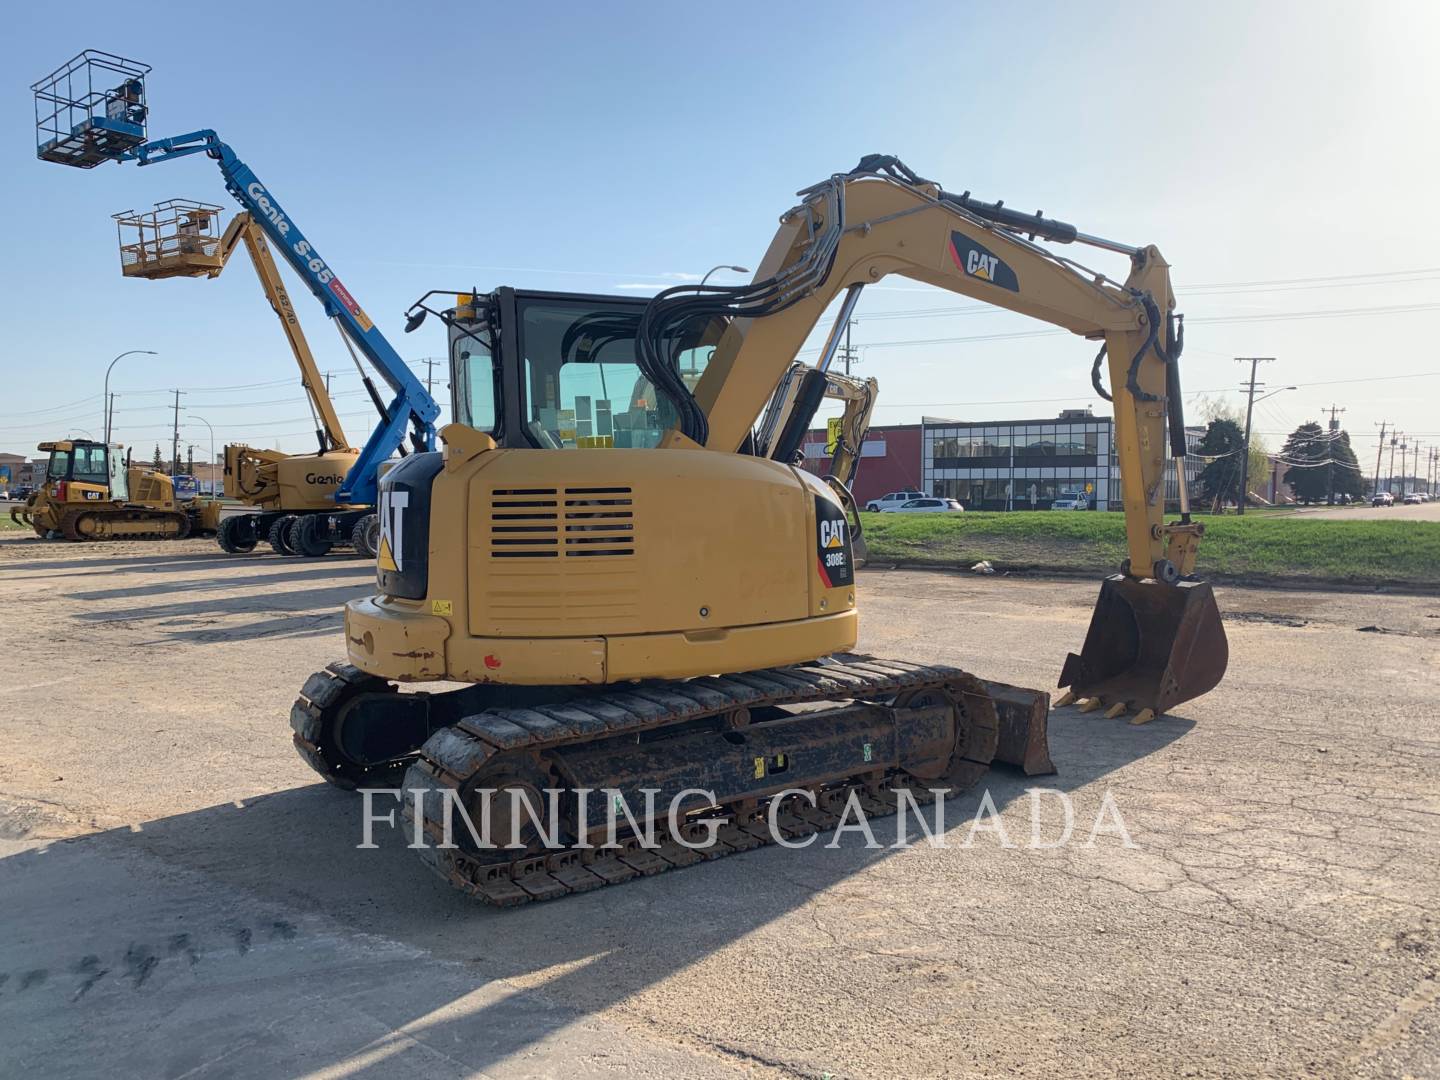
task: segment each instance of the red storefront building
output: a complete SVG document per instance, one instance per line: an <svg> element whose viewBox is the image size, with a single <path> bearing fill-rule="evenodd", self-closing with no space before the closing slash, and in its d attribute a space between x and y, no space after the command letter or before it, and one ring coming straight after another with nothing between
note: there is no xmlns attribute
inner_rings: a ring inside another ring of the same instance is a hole
<svg viewBox="0 0 1440 1080"><path fill-rule="evenodd" d="M871 427L862 448L861 458L851 492L860 505L891 492L909 489L922 490L922 424ZM818 475L825 475L830 469L830 458L825 455L826 431L821 429L808 431L804 443L804 469Z"/></svg>

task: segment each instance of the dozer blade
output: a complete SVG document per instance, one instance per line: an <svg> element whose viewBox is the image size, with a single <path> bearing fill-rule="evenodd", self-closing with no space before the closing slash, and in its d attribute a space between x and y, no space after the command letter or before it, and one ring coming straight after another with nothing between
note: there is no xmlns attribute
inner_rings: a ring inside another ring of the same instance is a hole
<svg viewBox="0 0 1440 1080"><path fill-rule="evenodd" d="M1058 683L1075 697L1092 699L1098 705L1119 706L1158 715L1217 686L1228 664L1228 645L1210 583L1185 580L1174 585L1113 575L1104 580L1081 653L1068 655Z"/></svg>

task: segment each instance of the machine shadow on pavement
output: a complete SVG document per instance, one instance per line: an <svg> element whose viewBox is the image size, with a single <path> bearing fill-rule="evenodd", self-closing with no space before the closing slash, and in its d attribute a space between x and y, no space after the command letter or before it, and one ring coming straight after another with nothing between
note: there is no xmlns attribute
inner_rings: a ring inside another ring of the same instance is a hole
<svg viewBox="0 0 1440 1080"><path fill-rule="evenodd" d="M39 570L82 571L95 569L178 570L231 566L241 562L263 560L268 563L285 563L291 566L301 560L258 549L247 555L232 555L217 551L198 553L175 552L162 554L123 555L110 558L79 558L71 560L15 560L14 572L26 572ZM312 560L304 560L309 565L341 566L360 560L360 556L336 553ZM363 564L373 572L373 560L363 560ZM56 546L76 546L57 540Z"/></svg>
<svg viewBox="0 0 1440 1080"><path fill-rule="evenodd" d="M177 876L196 881L201 900L182 927L196 942L223 940L228 913L244 907L265 911L260 925L330 928L330 936L404 945L409 969L432 972L378 998L383 1037L330 1030L307 1048L306 1069L342 1068L347 1079L423 1073L435 1046L467 1069L485 1070L693 965L886 859L897 856L893 818L872 821L881 850L868 850L855 833L831 850L825 833L807 850L767 848L550 902L501 911L468 899L433 876L405 846L408 834L377 825L374 850L360 850L361 798L317 784L57 842L0 860L0 906L28 911L22 942L45 944L51 978L23 993L50 995L58 1030L71 1031L91 1013L72 984L86 970L64 913L34 901L72 890L98 866L123 866L141 882ZM947 803L945 818L954 859L985 789L1001 811L1036 786L1073 792L1170 745L1193 728L1193 721L1167 716L1143 728L1062 711L1052 718L1051 739L1059 776L1028 778L1013 768L993 769L974 790ZM184 987L206 969L204 947L187 961L156 947L157 965L148 987ZM138 930L123 898L116 896L108 930L114 953L123 953ZM166 1041L187 1038L181 1018L159 1021L146 1011L147 1036L158 1055ZM8 975L10 1007L26 974L13 948L0 948L0 979ZM140 1015L111 997L101 1022L134 1039L125 1025ZM321 961L284 958L277 952L255 951L249 962L311 966ZM768 1004L752 1002L747 1008L787 1008L783 987ZM297 977L288 970L246 976L269 982ZM319 1000L308 1024L326 1025L326 1005ZM134 1000L151 992L138 984L122 991ZM334 994L369 994L348 982ZM377 1041L389 1047L379 1060L371 1059ZM401 1046L392 1045L394 1030L406 1025ZM379 813L397 804L377 798ZM261 1023L246 1015L242 1029Z"/></svg>
<svg viewBox="0 0 1440 1080"><path fill-rule="evenodd" d="M258 597L254 594L220 597L202 597L169 603L129 607L117 610L85 611L75 614L74 618L83 623L95 624L122 622L127 624L233 614L262 616L255 622L217 627L224 630L226 638L270 636L275 628L267 625L267 620L280 615L314 614L332 627L340 623L345 603L357 595L357 589L368 584L368 580L349 585L278 591Z"/></svg>
<svg viewBox="0 0 1440 1080"><path fill-rule="evenodd" d="M250 589L257 586L278 591L284 596L283 590L292 583L309 581L318 578L340 578L368 585L374 578L374 565L369 562L348 561L337 565L307 561L298 568L266 567L275 571L270 573L248 573L242 576L159 582L115 588L78 591L65 594L68 599L84 601L105 601L173 594L189 595L224 590ZM263 599L267 601L271 598L268 592Z"/></svg>

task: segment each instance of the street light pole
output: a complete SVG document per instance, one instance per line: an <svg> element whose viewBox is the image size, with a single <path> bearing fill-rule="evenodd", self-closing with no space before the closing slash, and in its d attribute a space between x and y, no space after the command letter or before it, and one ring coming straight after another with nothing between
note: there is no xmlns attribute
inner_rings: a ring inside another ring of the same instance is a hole
<svg viewBox="0 0 1440 1080"><path fill-rule="evenodd" d="M108 387L108 382L111 371L117 362L125 356L136 354L158 355L153 350L137 350L123 352L112 359L107 367L104 379L104 389L102 398L104 441L108 446L111 437L110 414L110 401Z"/></svg>
<svg viewBox="0 0 1440 1080"><path fill-rule="evenodd" d="M210 422L204 418L187 411L188 418L196 420L204 424L209 429L210 443L209 466L208 472L211 485L211 496L215 495L214 472L215 465L214 444L214 432Z"/></svg>
<svg viewBox="0 0 1440 1080"><path fill-rule="evenodd" d="M1237 362L1251 362L1251 370L1249 382L1241 384L1247 389L1247 408L1244 435L1244 451L1242 461L1241 485L1238 498L1237 515L1244 515L1248 493L1249 465L1249 453L1251 440L1253 408L1257 386L1256 373L1260 362L1273 362L1275 358L1251 357L1238 357Z"/></svg>
<svg viewBox="0 0 1440 1080"><path fill-rule="evenodd" d="M749 273L748 268L735 265L721 264L709 269L701 279L699 285L703 287L710 276L719 271L724 270L728 270L737 273Z"/></svg>

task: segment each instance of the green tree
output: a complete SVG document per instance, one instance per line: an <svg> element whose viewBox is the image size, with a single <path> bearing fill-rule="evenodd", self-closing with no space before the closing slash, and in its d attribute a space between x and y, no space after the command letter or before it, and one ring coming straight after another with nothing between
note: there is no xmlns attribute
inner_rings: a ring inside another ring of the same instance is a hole
<svg viewBox="0 0 1440 1080"><path fill-rule="evenodd" d="M160 447L157 443L154 449L152 464L153 469L164 472L164 461Z"/></svg>
<svg viewBox="0 0 1440 1080"><path fill-rule="evenodd" d="M1297 500L1303 503L1315 503L1327 501L1331 471L1327 464L1331 459L1332 442L1319 423L1311 421L1300 425L1287 439L1280 456L1287 467L1283 480L1295 493Z"/></svg>
<svg viewBox="0 0 1440 1080"><path fill-rule="evenodd" d="M1210 420L1205 433L1197 447L1196 453L1210 459L1198 476L1199 499L1212 504L1212 508L1217 509L1229 502L1239 503L1242 453L1244 444L1243 431L1233 419L1221 417Z"/></svg>
<svg viewBox="0 0 1440 1080"><path fill-rule="evenodd" d="M1330 446L1330 455L1333 463L1331 467L1331 491L1335 494L1358 498L1364 497L1365 478L1350 443L1349 433L1341 429L1332 440Z"/></svg>
<svg viewBox="0 0 1440 1080"><path fill-rule="evenodd" d="M1250 444L1248 483L1251 491L1264 490L1268 482L1264 480L1270 475L1270 453L1267 441L1252 430ZM1224 399L1203 395L1198 396L1194 409L1208 422L1223 419L1231 421L1244 435L1244 408L1227 403Z"/></svg>

